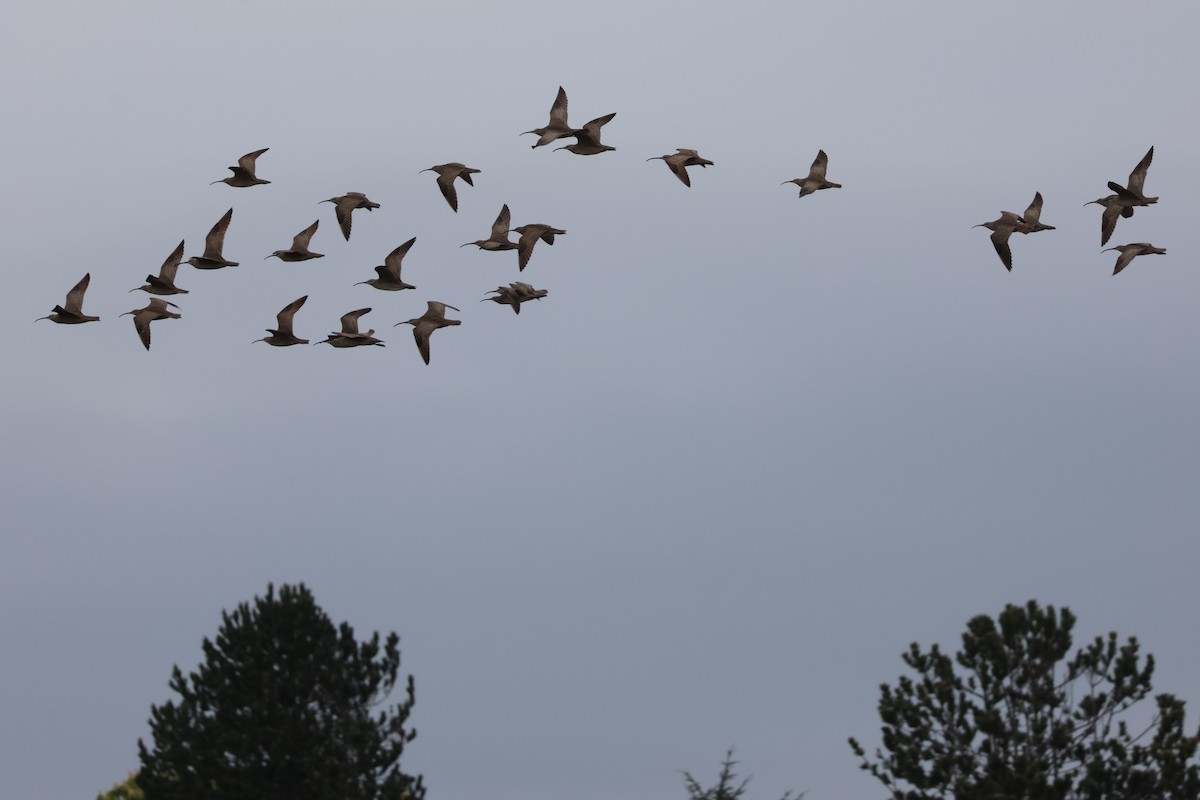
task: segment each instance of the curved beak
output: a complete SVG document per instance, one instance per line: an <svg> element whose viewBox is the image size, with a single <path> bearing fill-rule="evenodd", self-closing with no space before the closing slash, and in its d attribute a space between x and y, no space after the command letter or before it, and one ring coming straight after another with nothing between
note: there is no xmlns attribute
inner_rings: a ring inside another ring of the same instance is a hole
<svg viewBox="0 0 1200 800"><path fill-rule="evenodd" d="M445 304L447 308L454 309L452 310L459 311L461 314L461 310L455 307L448 304Z"/></svg>
<svg viewBox="0 0 1200 800"><path fill-rule="evenodd" d="M215 185L215 183L224 182L223 180L219 180L217 181L212 182L208 185Z"/></svg>

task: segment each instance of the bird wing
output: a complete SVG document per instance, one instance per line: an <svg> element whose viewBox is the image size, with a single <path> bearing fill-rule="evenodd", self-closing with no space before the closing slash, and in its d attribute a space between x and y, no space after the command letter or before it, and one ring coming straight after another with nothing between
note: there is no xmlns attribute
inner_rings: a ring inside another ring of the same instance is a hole
<svg viewBox="0 0 1200 800"><path fill-rule="evenodd" d="M219 261L224 261L222 254L224 238L232 216L232 208L230 208L212 228L206 236L204 258Z"/></svg>
<svg viewBox="0 0 1200 800"><path fill-rule="evenodd" d="M1122 249L1114 268L1113 275L1117 274L1130 264L1134 257L1141 254L1142 249L1136 246L1125 246L1125 249Z"/></svg>
<svg viewBox="0 0 1200 800"><path fill-rule="evenodd" d="M481 171L463 166L458 173L457 176L466 182L468 185L473 186L473 180L471 176L472 173L478 173Z"/></svg>
<svg viewBox="0 0 1200 800"><path fill-rule="evenodd" d="M531 257L533 249L539 238L541 233L537 226L526 226L526 231L522 233L518 245L518 258L519 270L522 271L528 263Z"/></svg>
<svg viewBox="0 0 1200 800"><path fill-rule="evenodd" d="M671 156L664 159L670 170L674 173L677 178L683 182L685 186L690 187L691 185L690 179L682 159L677 156ZM682 149L680 152L683 153Z"/></svg>
<svg viewBox="0 0 1200 800"><path fill-rule="evenodd" d="M359 335L358 328L358 319L363 315L370 312L372 308L368 307L352 311L347 313L340 318L342 327L342 335L346 335L355 336Z"/></svg>
<svg viewBox="0 0 1200 800"><path fill-rule="evenodd" d="M168 284L173 284L184 253L185 240L182 240L177 247L163 263L160 269L159 278L164 282Z"/></svg>
<svg viewBox="0 0 1200 800"><path fill-rule="evenodd" d="M562 128L569 128L567 120L568 114L568 99L564 89L560 85L555 100L551 107L549 117L549 123L548 127L553 128L561 127Z"/></svg>
<svg viewBox="0 0 1200 800"><path fill-rule="evenodd" d="M511 215L508 205L504 204L491 229L491 238L502 241L507 241L507 235L509 231L511 223Z"/></svg>
<svg viewBox="0 0 1200 800"><path fill-rule="evenodd" d="M308 227L293 237L292 251L307 251L312 237L318 228L319 224L319 218Z"/></svg>
<svg viewBox="0 0 1200 800"><path fill-rule="evenodd" d="M401 275L401 267L403 259L416 240L415 236L394 249L385 259L385 266L394 278L399 282Z"/></svg>
<svg viewBox="0 0 1200 800"><path fill-rule="evenodd" d="M1109 202L1105 206L1101 222L1101 231L1102 235L1101 242L1102 247L1110 239L1114 232L1117 220L1121 213L1121 207L1114 202Z"/></svg>
<svg viewBox="0 0 1200 800"><path fill-rule="evenodd" d="M257 157L266 152L270 148L265 148L243 155L238 161L238 166L243 170L249 174L249 177L254 178L256 165L255 164Z"/></svg>
<svg viewBox="0 0 1200 800"><path fill-rule="evenodd" d="M335 205L335 214L341 230L346 240L350 239L352 224L352 211L359 206L361 197L354 197L354 193L350 193L338 199Z"/></svg>
<svg viewBox="0 0 1200 800"><path fill-rule="evenodd" d="M1012 256L1010 247L1008 241L1012 230L1007 228L1003 228L992 233L990 238L996 251L1007 270L1011 272L1012 268Z"/></svg>
<svg viewBox="0 0 1200 800"><path fill-rule="evenodd" d="M447 202L454 211L457 212L457 193L454 185L455 173L448 172L439 174L437 180L437 184ZM465 173L461 173L468 182L470 184L470 176Z"/></svg>
<svg viewBox="0 0 1200 800"><path fill-rule="evenodd" d="M1022 218L1024 222L1030 225L1034 225L1039 222L1043 204L1043 199L1040 192L1036 192L1033 200L1024 213Z"/></svg>
<svg viewBox="0 0 1200 800"><path fill-rule="evenodd" d="M285 335L293 333L293 318L296 311L304 305L307 299L307 294L293 301L284 307L277 315L277 327L279 333Z"/></svg>
<svg viewBox="0 0 1200 800"><path fill-rule="evenodd" d="M617 116L615 112L591 120L584 125L577 134L577 139L583 144L583 137L587 137L594 144L599 143L600 133L600 128Z"/></svg>
<svg viewBox="0 0 1200 800"><path fill-rule="evenodd" d="M136 330L146 350L150 350L151 342L150 322L156 317L144 309L132 315Z"/></svg>
<svg viewBox="0 0 1200 800"><path fill-rule="evenodd" d="M1128 190L1140 196L1143 196L1143 189L1148 169L1153 159L1154 150L1153 145L1131 173L1129 177L1128 186Z"/></svg>
<svg viewBox="0 0 1200 800"><path fill-rule="evenodd" d="M67 293L65 301L65 312L78 315L82 313L81 309L83 298L90 281L90 271Z"/></svg>
<svg viewBox="0 0 1200 800"><path fill-rule="evenodd" d="M820 149L815 159L810 168L809 179L825 180L827 171L828 159L827 155L823 149Z"/></svg>
<svg viewBox="0 0 1200 800"><path fill-rule="evenodd" d="M424 361L428 365L430 362L430 335L437 327L431 323L423 322L414 323L413 335L418 349Z"/></svg>

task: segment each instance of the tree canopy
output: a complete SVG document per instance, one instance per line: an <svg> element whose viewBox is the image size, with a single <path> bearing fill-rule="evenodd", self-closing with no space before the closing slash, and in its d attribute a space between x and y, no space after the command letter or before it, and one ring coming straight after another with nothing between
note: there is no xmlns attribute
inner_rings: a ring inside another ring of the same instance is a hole
<svg viewBox="0 0 1200 800"><path fill-rule="evenodd" d="M408 675L406 701L389 707L380 707L396 683L400 664L399 637L392 632L381 647L378 633L360 644L347 622L335 627L304 585L269 587L266 595L222 614L222 623L214 640L203 640L204 662L186 678L177 665L168 684L179 698L151 708L152 747L138 740L141 769L136 780L149 800L419 800L425 796L424 779L401 773L399 759L417 731L404 727L415 701L413 677Z"/></svg>
<svg viewBox="0 0 1200 800"><path fill-rule="evenodd" d="M984 614L969 620L960 650L952 658L934 645L926 652L914 642L902 659L917 676L900 678L894 686L882 684L879 705L883 745L871 760L856 739L849 740L864 769L886 785L894 800L1139 800L1196 800L1200 795L1200 769L1196 757L1200 734L1185 734L1184 702L1167 693L1155 696L1156 713L1137 713L1132 707L1151 695L1154 660L1148 653L1143 659L1135 637L1120 643L1115 632L1096 638L1069 658L1075 618L1070 611L1030 602L1023 606L1007 605L996 621Z"/></svg>

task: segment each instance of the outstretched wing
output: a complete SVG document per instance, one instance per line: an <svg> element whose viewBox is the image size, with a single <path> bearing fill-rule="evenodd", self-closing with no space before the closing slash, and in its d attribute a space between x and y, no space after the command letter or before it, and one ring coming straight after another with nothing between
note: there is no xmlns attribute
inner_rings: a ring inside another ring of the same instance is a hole
<svg viewBox="0 0 1200 800"><path fill-rule="evenodd" d="M1154 147L1152 146L1130 175L1128 183L1128 190L1140 196L1144 196L1143 189L1148 169L1153 159Z"/></svg>
<svg viewBox="0 0 1200 800"><path fill-rule="evenodd" d="M65 301L65 311L70 314L78 315L82 314L81 308L85 292L90 282L90 271L67 293Z"/></svg>
<svg viewBox="0 0 1200 800"><path fill-rule="evenodd" d="M292 251L307 251L312 237L318 228L319 224L319 218L308 227L293 237Z"/></svg>
<svg viewBox="0 0 1200 800"><path fill-rule="evenodd" d="M206 236L204 258L216 261L225 261L222 255L224 238L232 216L232 208L230 208L214 226Z"/></svg>
<svg viewBox="0 0 1200 800"><path fill-rule="evenodd" d="M401 267L403 259L415 242L416 238L415 236L394 249L385 259L385 266L392 276L399 282L401 275Z"/></svg>
<svg viewBox="0 0 1200 800"><path fill-rule="evenodd" d="M809 179L825 180L827 171L828 157L824 150L820 149L817 156L812 164L810 168Z"/></svg>
<svg viewBox="0 0 1200 800"><path fill-rule="evenodd" d="M296 311L304 305L307 299L307 294L293 301L283 308L277 315L277 326L279 334L292 334L293 330L293 318Z"/></svg>
<svg viewBox="0 0 1200 800"><path fill-rule="evenodd" d="M160 269L159 278L163 281L169 284L173 284L184 253L185 240L182 240L177 247L163 263Z"/></svg>

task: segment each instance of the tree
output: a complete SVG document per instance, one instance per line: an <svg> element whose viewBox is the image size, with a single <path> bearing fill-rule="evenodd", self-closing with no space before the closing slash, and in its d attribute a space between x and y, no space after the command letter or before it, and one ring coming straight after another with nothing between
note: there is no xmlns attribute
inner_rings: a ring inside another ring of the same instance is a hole
<svg viewBox="0 0 1200 800"><path fill-rule="evenodd" d="M739 800L743 795L750 780L749 776L737 784L737 775L732 769L738 762L733 759L733 747L726 752L726 758L722 762L722 768L716 785L707 789L703 788L695 778L687 771L683 772L685 786L688 792L690 800ZM782 796L782 800L789 800L794 797L799 800L803 797L803 793L796 795L789 791Z"/></svg>
<svg viewBox="0 0 1200 800"><path fill-rule="evenodd" d="M398 705L377 709L396 684L400 660L397 635L391 632L381 650L378 632L360 645L347 622L335 627L304 585L269 587L266 595L223 615L215 641L203 640L204 663L186 678L176 665L169 684L179 699L151 708L152 748L138 740L141 769L137 779L148 800L421 800L425 792L422 776L412 777L401 772L398 763L405 746L417 733L404 727L415 701L413 677L407 679L407 699Z"/></svg>
<svg viewBox="0 0 1200 800"><path fill-rule="evenodd" d="M133 772L123 781L114 785L109 791L98 795L97 800L144 800L145 795L137 784L137 773Z"/></svg>
<svg viewBox="0 0 1200 800"><path fill-rule="evenodd" d="M1097 638L1069 659L1075 617L1064 607L1060 613L1031 601L1023 607L1009 604L995 621L984 614L971 619L953 660L935 645L925 652L914 642L902 658L917 678L901 677L895 686L882 685L879 706L883 744L872 761L853 737L849 744L862 760L861 766L888 787L893 800L1078 800L1196 800L1200 795L1200 767L1196 759L1200 731L1189 737L1184 730L1184 702L1166 693L1155 697L1157 713L1140 710L1141 724L1129 725L1140 717L1132 707L1150 695L1154 661L1151 655L1141 658L1135 637L1119 645L1116 632Z"/></svg>

